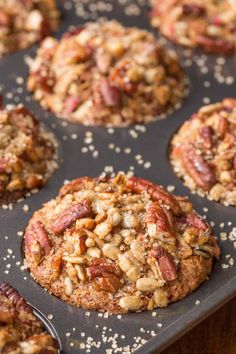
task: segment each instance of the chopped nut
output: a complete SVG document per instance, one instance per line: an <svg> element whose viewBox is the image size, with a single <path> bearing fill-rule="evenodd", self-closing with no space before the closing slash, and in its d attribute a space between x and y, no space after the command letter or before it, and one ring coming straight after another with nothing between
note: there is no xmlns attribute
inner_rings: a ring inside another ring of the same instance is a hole
<svg viewBox="0 0 236 354"><path fill-rule="evenodd" d="M114 260L117 259L120 252L118 248L115 246L111 244L108 243L103 246L102 251L104 255L105 256L109 258Z"/></svg>
<svg viewBox="0 0 236 354"><path fill-rule="evenodd" d="M140 309L143 306L143 302L141 298L137 296L133 295L135 296L125 296L120 299L119 303L121 308L122 308L128 311L136 311Z"/></svg>
<svg viewBox="0 0 236 354"><path fill-rule="evenodd" d="M136 287L139 291L146 292L152 292L159 287L159 283L156 279L152 278L149 278L145 277L147 278L142 278L138 279L136 283Z"/></svg>
<svg viewBox="0 0 236 354"><path fill-rule="evenodd" d="M163 289L156 289L154 292L154 297L155 303L157 307L166 307L168 304L169 303L168 299L168 295L167 291L166 291Z"/></svg>
<svg viewBox="0 0 236 354"><path fill-rule="evenodd" d="M64 281L65 285L65 293L67 296L71 296L73 293L74 289L73 284L70 278L68 277L66 277Z"/></svg>
<svg viewBox="0 0 236 354"><path fill-rule="evenodd" d="M99 250L97 247L96 247L91 247L87 249L87 255L93 258L99 258L101 254L100 248Z"/></svg>

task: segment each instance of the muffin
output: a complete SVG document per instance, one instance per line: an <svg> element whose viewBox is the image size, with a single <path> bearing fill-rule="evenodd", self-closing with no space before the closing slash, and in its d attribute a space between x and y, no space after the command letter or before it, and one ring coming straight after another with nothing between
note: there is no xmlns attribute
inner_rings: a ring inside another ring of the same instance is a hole
<svg viewBox="0 0 236 354"><path fill-rule="evenodd" d="M172 41L185 46L193 48L198 47L209 53L225 55L231 55L235 54L236 42L236 11L234 1L194 0L152 0L152 22L153 26L158 27L161 33Z"/></svg>
<svg viewBox="0 0 236 354"><path fill-rule="evenodd" d="M115 21L102 22L88 23L81 27L72 29L59 40L49 37L43 41L35 59L29 63L29 69L28 88L43 107L50 110L58 117L64 118L73 122L89 125L99 125L126 126L133 123L145 123L155 120L158 116L179 105L185 94L185 77L175 53L162 47L151 33L137 28L127 28Z"/></svg>
<svg viewBox="0 0 236 354"><path fill-rule="evenodd" d="M0 57L8 53L11 53L26 48L39 41L56 29L58 17L58 12L56 8L56 4L54 0L0 0Z"/></svg>
<svg viewBox="0 0 236 354"><path fill-rule="evenodd" d="M25 196L28 192L36 190L44 185L57 167L56 150L56 144L54 136L43 128L34 116L24 105L19 105L9 110L0 107L0 204L6 204L17 201L20 198Z"/></svg>
<svg viewBox="0 0 236 354"><path fill-rule="evenodd" d="M236 100L231 98L226 98L221 102L203 107L180 127L179 131L174 136L171 142L170 156L170 160L177 175L183 180L185 185L193 191L202 196L206 196L208 199L221 202L225 205L236 205Z"/></svg>
<svg viewBox="0 0 236 354"><path fill-rule="evenodd" d="M220 252L210 227L193 209L187 198L171 195L160 186L143 179L119 174L114 178L98 178L84 177L77 179L62 187L57 197L47 203L39 210L35 212L26 229L24 237L24 245L26 264L35 280L51 293L71 304L91 310L107 311L111 313L124 313L131 311L151 310L157 307L164 307L187 296L206 280L211 272L214 257L219 258Z"/></svg>
<svg viewBox="0 0 236 354"><path fill-rule="evenodd" d="M57 341L44 331L42 323L34 316L32 307L28 305L16 290L7 283L2 283L0 286L0 349L2 354L41 354L45 353L50 354L57 354L59 346Z"/></svg>

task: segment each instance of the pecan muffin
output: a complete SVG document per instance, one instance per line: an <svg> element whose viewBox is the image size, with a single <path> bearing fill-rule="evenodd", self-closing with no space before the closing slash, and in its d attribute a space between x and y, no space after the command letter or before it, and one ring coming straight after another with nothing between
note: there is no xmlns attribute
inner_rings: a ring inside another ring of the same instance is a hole
<svg viewBox="0 0 236 354"><path fill-rule="evenodd" d="M160 32L171 40L179 44L189 47L199 47L207 52L216 54L229 55L235 54L236 42L236 8L233 1L195 0L151 0L153 8L152 15L152 24L160 29Z"/></svg>
<svg viewBox="0 0 236 354"><path fill-rule="evenodd" d="M164 307L171 303L187 296L206 280L212 269L213 257L219 258L220 252L210 227L193 209L187 198L172 196L161 187L144 179L118 174L115 178L95 178L85 177L77 179L62 187L58 196L34 214L28 225L24 235L26 264L35 280L49 291L67 302L87 309L105 311L112 313L125 313L129 311L151 310L157 307Z"/></svg>
<svg viewBox="0 0 236 354"><path fill-rule="evenodd" d="M57 25L58 14L54 0L0 0L0 56L26 48L38 41L42 39L56 29Z"/></svg>
<svg viewBox="0 0 236 354"><path fill-rule="evenodd" d="M236 205L236 99L226 98L222 102L202 107L199 111L186 121L173 138L171 144L170 160L177 175L181 177L186 185L193 191L212 200L221 202L225 205Z"/></svg>
<svg viewBox="0 0 236 354"><path fill-rule="evenodd" d="M146 123L155 119L163 113L179 104L185 93L185 86L184 73L181 68L176 54L163 48L156 40L152 34L137 28L127 28L115 21L105 22L101 21L96 23L89 23L65 33L60 41L50 37L43 41L35 59L30 64L30 72L28 82L28 88L45 109L49 109L58 116L77 123L82 123L86 125L103 125L124 126L134 123Z"/></svg>
<svg viewBox="0 0 236 354"><path fill-rule="evenodd" d="M29 191L37 189L44 185L57 167L56 154L56 143L53 135L44 129L39 122L27 108L21 105L9 110L0 107L0 204L13 202L26 195Z"/></svg>
<svg viewBox="0 0 236 354"><path fill-rule="evenodd" d="M16 290L6 283L2 283L0 286L0 348L1 354L54 354L58 353L59 346L57 341L44 331L42 323L34 316L32 307L28 305Z"/></svg>

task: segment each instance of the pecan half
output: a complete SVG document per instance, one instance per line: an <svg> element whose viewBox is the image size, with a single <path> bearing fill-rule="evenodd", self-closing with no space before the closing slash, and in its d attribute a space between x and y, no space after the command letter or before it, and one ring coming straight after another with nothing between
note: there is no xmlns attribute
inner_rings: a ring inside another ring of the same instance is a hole
<svg viewBox="0 0 236 354"><path fill-rule="evenodd" d="M173 228L174 227L172 214L166 209L161 207L157 202L153 202L148 209L145 216L145 222L147 223L156 224L156 227L157 231L163 231L172 234Z"/></svg>
<svg viewBox="0 0 236 354"><path fill-rule="evenodd" d="M192 147L188 147L181 149L182 154L180 156L182 159L183 166L186 170L188 174L192 177L196 184L202 188L202 189L207 191L211 189L211 188L216 182L215 177L211 168L207 163L201 156L197 155Z"/></svg>
<svg viewBox="0 0 236 354"><path fill-rule="evenodd" d="M175 280L177 277L177 270L176 265L173 258L171 254L161 246L157 246L150 251L150 256L151 256L157 259L158 265L164 279L164 280L169 281Z"/></svg>
<svg viewBox="0 0 236 354"><path fill-rule="evenodd" d="M52 227L53 232L57 235L61 234L69 227L78 219L83 218L89 216L91 212L91 208L90 203L88 200L84 200L84 201L73 205L64 210L56 219L53 224Z"/></svg>
<svg viewBox="0 0 236 354"><path fill-rule="evenodd" d="M148 193L154 201L160 201L164 204L168 205L171 209L177 215L181 213L181 209L175 197L171 195L162 188L159 186L144 179L136 177L131 177L127 179L125 183L126 183L127 188L131 189L134 192L140 194L144 192Z"/></svg>
<svg viewBox="0 0 236 354"><path fill-rule="evenodd" d="M49 235L44 226L40 221L36 221L36 222L31 223L28 227L25 233L25 243L26 251L31 252L31 247L34 242L34 241L38 241L39 244L45 255L47 255L50 251L52 246L51 241L49 237Z"/></svg>
<svg viewBox="0 0 236 354"><path fill-rule="evenodd" d="M5 282L0 285L0 291L2 291L5 296L11 301L14 307L18 310L22 310L33 313L32 312L32 309L26 302L16 289L15 289L10 285L7 283Z"/></svg>

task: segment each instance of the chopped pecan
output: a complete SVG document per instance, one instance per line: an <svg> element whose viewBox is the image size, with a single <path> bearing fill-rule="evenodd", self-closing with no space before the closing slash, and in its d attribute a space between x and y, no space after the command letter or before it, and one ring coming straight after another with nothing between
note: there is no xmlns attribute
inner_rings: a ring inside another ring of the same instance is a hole
<svg viewBox="0 0 236 354"><path fill-rule="evenodd" d="M53 279L55 279L60 275L62 268L62 256L60 255L54 255L51 262L52 276Z"/></svg>
<svg viewBox="0 0 236 354"><path fill-rule="evenodd" d="M64 33L62 38L64 39L69 38L73 36L79 35L84 29L83 27L78 27L71 29Z"/></svg>
<svg viewBox="0 0 236 354"><path fill-rule="evenodd" d="M198 186L207 191L211 189L211 188L216 182L215 177L211 168L207 163L201 156L197 155L192 147L189 147L181 149L182 153L180 156L182 159L183 166L186 170L189 175L191 176Z"/></svg>
<svg viewBox="0 0 236 354"><path fill-rule="evenodd" d="M39 122L34 116L25 106L19 105L13 109L11 112L10 117L10 121L26 134L29 135L33 135L35 138L38 134L39 130ZM22 120L21 118L22 115Z"/></svg>
<svg viewBox="0 0 236 354"><path fill-rule="evenodd" d="M37 174L33 174L33 173L29 175L26 179L26 187L27 189L31 189L40 188L41 187L43 183L43 179L42 175Z"/></svg>
<svg viewBox="0 0 236 354"><path fill-rule="evenodd" d="M200 217L196 214L192 212L193 213L186 214L184 218L185 218L185 223L189 226L195 227L196 228L200 230L206 231L209 227L205 220Z"/></svg>
<svg viewBox="0 0 236 354"><path fill-rule="evenodd" d="M164 280L169 281L173 280L177 278L177 269L173 258L171 254L161 246L157 246L150 251L150 256L151 256L157 259L158 265L164 279Z"/></svg>
<svg viewBox="0 0 236 354"><path fill-rule="evenodd" d="M32 312L32 310L31 308L26 302L23 298L18 292L18 291L13 288L12 286L5 282L0 285L0 291L2 291L5 296L11 301L12 301L13 306L18 310L23 310L28 312Z"/></svg>
<svg viewBox="0 0 236 354"><path fill-rule="evenodd" d="M79 245L81 254L85 253L86 249L86 247L85 242L87 237L85 236L80 236L79 239Z"/></svg>
<svg viewBox="0 0 236 354"><path fill-rule="evenodd" d="M6 27L6 28L10 26L11 20L10 16L4 12L5 11L0 10L0 27Z"/></svg>
<svg viewBox="0 0 236 354"><path fill-rule="evenodd" d="M50 35L50 34L52 30L52 28L50 22L44 17L41 22L40 27L40 39L42 39Z"/></svg>
<svg viewBox="0 0 236 354"><path fill-rule="evenodd" d="M110 107L116 107L120 105L121 101L121 93L119 89L120 88L114 87L116 86L111 85L107 79L103 79L101 82L100 86L100 90L104 100L105 104Z"/></svg>
<svg viewBox="0 0 236 354"><path fill-rule="evenodd" d="M235 171L236 171L236 153L233 159L233 166Z"/></svg>
<svg viewBox="0 0 236 354"><path fill-rule="evenodd" d="M210 148L212 145L212 137L214 132L212 128L209 126L204 126L200 128L200 136L201 136L203 140L203 144L208 148Z"/></svg>
<svg viewBox="0 0 236 354"><path fill-rule="evenodd" d="M8 162L5 158L1 158L0 161L0 173L6 172L9 165L8 166Z"/></svg>
<svg viewBox="0 0 236 354"><path fill-rule="evenodd" d="M205 7L197 5L198 4L183 4L182 9L183 14L188 16L189 15L196 17L198 17L204 15L205 15L206 11Z"/></svg>
<svg viewBox="0 0 236 354"><path fill-rule="evenodd" d="M217 129L217 131L220 137L224 137L225 135L228 131L229 127L229 123L227 119L221 116L220 118L219 116L219 121Z"/></svg>
<svg viewBox="0 0 236 354"><path fill-rule="evenodd" d="M59 214L59 215L53 223L52 228L53 232L58 235L61 234L68 228L78 219L83 218L89 216L91 212L91 208L90 203L88 200L84 200L84 201L73 205L69 207Z"/></svg>
<svg viewBox="0 0 236 354"><path fill-rule="evenodd" d="M25 233L25 243L26 249L29 253L31 251L31 247L34 242L34 241L38 241L39 244L45 255L47 255L50 251L52 246L51 241L49 237L49 235L44 226L40 221L38 221L31 223L27 228L27 229Z"/></svg>
<svg viewBox="0 0 236 354"><path fill-rule="evenodd" d="M42 64L40 68L37 71L33 72L32 73L32 78L33 76L35 82L35 86L38 86L41 90L46 92L48 93L52 93L55 83L55 79L51 72L50 74L48 67L46 65ZM43 73L47 73L45 75L41 74Z"/></svg>
<svg viewBox="0 0 236 354"><path fill-rule="evenodd" d="M127 76L127 71L129 70L130 66L129 60L125 59L119 63L119 65L112 69L110 73L110 78L111 82L113 82L123 91L129 94L131 94L136 91L138 85L135 83L131 82Z"/></svg>
<svg viewBox="0 0 236 354"><path fill-rule="evenodd" d="M168 205L171 209L177 215L181 213L181 209L175 197L170 194L164 190L164 189L159 186L144 179L136 177L131 177L126 179L126 187L130 189L136 193L140 194L145 192L149 194L153 200L158 202L160 201L164 204Z"/></svg>
<svg viewBox="0 0 236 354"><path fill-rule="evenodd" d="M203 47L207 52L218 54L233 55L235 51L235 47L234 47L233 43L230 42L226 40L217 38L215 39L202 35L198 35L196 38L197 43Z"/></svg>
<svg viewBox="0 0 236 354"><path fill-rule="evenodd" d="M102 276L104 272L113 274L117 276L120 276L120 268L114 264L110 263L108 263L107 264L106 259L103 263L95 265L91 265L87 268L88 276L89 276L91 280L98 277Z"/></svg>
<svg viewBox="0 0 236 354"><path fill-rule="evenodd" d="M233 98L226 98L223 100L223 104L224 108L225 109L229 112L232 112L234 108L235 110L236 106L236 100Z"/></svg>
<svg viewBox="0 0 236 354"><path fill-rule="evenodd" d="M102 276L98 278L95 279L95 284L99 290L100 290L113 293L117 291L120 288L121 284L120 280L116 275L109 273L103 272Z"/></svg>
<svg viewBox="0 0 236 354"><path fill-rule="evenodd" d="M64 197L67 194L69 194L77 192L83 188L86 182L90 182L94 180L93 178L87 177L83 177L76 179L65 185L60 189L59 194L60 197Z"/></svg>
<svg viewBox="0 0 236 354"><path fill-rule="evenodd" d="M98 50L96 54L95 53L95 58L96 64L99 70L102 74L106 74L109 70L112 60L112 59L111 55L107 52L101 51Z"/></svg>
<svg viewBox="0 0 236 354"><path fill-rule="evenodd" d="M71 113L75 111L81 102L81 99L77 96L71 96L67 97L64 103L64 112L67 113Z"/></svg>
<svg viewBox="0 0 236 354"><path fill-rule="evenodd" d="M97 258L92 261L90 265L87 269L87 272L90 279L95 281L95 285L101 290L110 292L114 292L118 290L121 284L119 278L121 274L121 271L119 267L115 264L107 261L107 259L103 258Z"/></svg>

